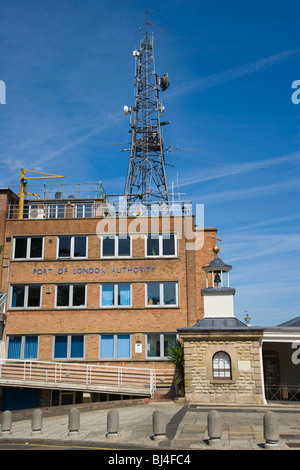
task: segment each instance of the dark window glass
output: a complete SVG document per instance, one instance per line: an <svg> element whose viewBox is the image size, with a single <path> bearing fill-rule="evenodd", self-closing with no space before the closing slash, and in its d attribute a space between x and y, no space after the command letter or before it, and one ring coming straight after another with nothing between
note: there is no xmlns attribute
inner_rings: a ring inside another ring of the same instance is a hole
<svg viewBox="0 0 300 470"><path fill-rule="evenodd" d="M14 257L17 258L26 258L27 246L27 238L25 237L23 238L16 238L15 243L15 253Z"/></svg>
<svg viewBox="0 0 300 470"><path fill-rule="evenodd" d="M74 285L73 288L73 306L80 306L85 305L85 285Z"/></svg>
<svg viewBox="0 0 300 470"><path fill-rule="evenodd" d="M65 285L60 285L58 286L57 287L57 306L69 306L69 287L71 286Z"/></svg>
<svg viewBox="0 0 300 470"><path fill-rule="evenodd" d="M83 358L84 352L83 348L84 344L84 337L80 335L81 336L72 336L71 339L71 358Z"/></svg>
<svg viewBox="0 0 300 470"><path fill-rule="evenodd" d="M119 236L118 255L121 256L130 256L130 237L129 235L125 237L121 236Z"/></svg>
<svg viewBox="0 0 300 470"><path fill-rule="evenodd" d="M147 242L147 256L159 256L159 237L154 235L150 237L148 237Z"/></svg>
<svg viewBox="0 0 300 470"><path fill-rule="evenodd" d="M38 237L39 238L31 238L30 257L31 258L41 258L42 256L42 251L43 239Z"/></svg>
<svg viewBox="0 0 300 470"><path fill-rule="evenodd" d="M160 287L159 283L149 283L148 286L148 305L159 305L160 303Z"/></svg>
<svg viewBox="0 0 300 470"><path fill-rule="evenodd" d="M8 358L9 359L20 359L21 357L21 344L22 340L21 336L10 336L9 339Z"/></svg>
<svg viewBox="0 0 300 470"><path fill-rule="evenodd" d="M74 257L85 257L86 255L86 237L84 236L77 236L75 237L74 238Z"/></svg>
<svg viewBox="0 0 300 470"><path fill-rule="evenodd" d="M70 251L71 247L71 237L59 237L59 251L58 256L61 257L70 257L71 253Z"/></svg>
<svg viewBox="0 0 300 470"><path fill-rule="evenodd" d="M28 307L36 307L40 306L40 286L29 286L28 289Z"/></svg>
<svg viewBox="0 0 300 470"><path fill-rule="evenodd" d="M163 255L167 256L175 255L175 239L174 234L169 234L167 235L163 235Z"/></svg>
<svg viewBox="0 0 300 470"><path fill-rule="evenodd" d="M176 305L176 284L173 282L166 282L163 284L164 294L164 304Z"/></svg>
<svg viewBox="0 0 300 470"><path fill-rule="evenodd" d="M67 358L67 336L56 336L55 339L54 358Z"/></svg>
<svg viewBox="0 0 300 470"><path fill-rule="evenodd" d="M12 303L12 307L24 307L25 291L25 286L14 286L13 288Z"/></svg>
<svg viewBox="0 0 300 470"><path fill-rule="evenodd" d="M28 359L29 358L34 359L32 358L37 358L38 338L37 336L26 336L25 338L25 342L24 359Z"/></svg>
<svg viewBox="0 0 300 470"><path fill-rule="evenodd" d="M150 357L160 357L160 334L149 334L147 340L147 351L148 349L147 356Z"/></svg>
<svg viewBox="0 0 300 470"><path fill-rule="evenodd" d="M167 357L169 354L169 349L170 345L172 345L176 343L176 335L174 334L164 334L164 357Z"/></svg>
<svg viewBox="0 0 300 470"><path fill-rule="evenodd" d="M114 256L115 254L115 238L113 237L106 237L102 239L103 244L103 248L102 250L103 256Z"/></svg>

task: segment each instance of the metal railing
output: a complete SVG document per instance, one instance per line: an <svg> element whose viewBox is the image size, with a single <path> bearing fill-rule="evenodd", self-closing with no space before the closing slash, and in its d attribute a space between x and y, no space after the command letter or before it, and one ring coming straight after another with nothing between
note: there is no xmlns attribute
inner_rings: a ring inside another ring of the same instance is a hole
<svg viewBox="0 0 300 470"><path fill-rule="evenodd" d="M152 217L185 216L192 215L192 202L158 203L147 204L139 203L129 203L123 200L102 200L85 200L71 200L44 202L46 201L25 201L24 205L21 209L19 205L10 205L8 212L8 219L27 219L35 220L40 219L85 218L122 217Z"/></svg>
<svg viewBox="0 0 300 470"><path fill-rule="evenodd" d="M283 401L300 401L300 384L296 385L291 385L283 384L273 385L265 384L265 396L268 401L274 400Z"/></svg>
<svg viewBox="0 0 300 470"><path fill-rule="evenodd" d="M69 363L49 362L30 360L0 359L0 385L19 386L54 389L64 389L110 393L127 394L146 396L153 396L156 389L156 371L152 369L125 367L111 366L98 364L96 365L84 363Z"/></svg>

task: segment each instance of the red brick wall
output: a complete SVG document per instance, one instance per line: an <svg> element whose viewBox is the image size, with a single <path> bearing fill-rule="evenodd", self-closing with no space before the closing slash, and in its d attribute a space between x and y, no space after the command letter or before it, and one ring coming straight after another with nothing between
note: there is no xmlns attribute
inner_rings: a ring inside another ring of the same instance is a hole
<svg viewBox="0 0 300 470"><path fill-rule="evenodd" d="M24 261L10 260L8 286L7 276L3 276L1 289L5 290L12 284L43 283L42 308L38 310L7 310L6 335L19 334L40 334L39 360L52 360L53 335L61 333L86 333L85 356L86 361L97 361L99 356L99 333L106 332L114 333L127 332L132 334L132 352L133 360L142 360L145 356L145 332L175 332L178 327L191 326L203 316L203 301L200 289L205 287L205 277L201 267L213 258L212 248L215 243L216 229L204 229L204 246L197 251L186 249L186 241L182 227L183 238L178 240L178 256L174 258L145 258L145 246L144 237L133 236L133 258L104 260L100 255L100 240L96 233L98 219L53 219L49 220L8 220L6 224L5 237L12 237L12 241L5 244L3 263L8 265L8 260L12 258L13 236L45 235L44 244L44 259L39 261L28 260ZM179 286L179 306L172 308L145 308L145 281L177 281ZM121 282L132 282L132 308L100 308L100 281ZM87 309L55 309L55 285L62 282L67 283L79 282L87 283ZM88 260L56 260L57 235L73 235L82 234L88 235ZM118 274L111 272L113 268L124 268L156 268L148 272L128 273L122 272ZM76 268L101 268L105 268L105 274L76 274ZM135 336L140 332L143 349L143 354L134 353ZM158 231L173 232L175 219L171 219L171 227L163 226L166 222L160 218ZM150 220L144 219L145 226L140 228L146 230L150 228ZM46 271L39 275L34 270L41 269ZM134 219L126 221L133 227ZM63 270L63 274L58 274L59 269ZM174 226L179 227L177 219Z"/></svg>

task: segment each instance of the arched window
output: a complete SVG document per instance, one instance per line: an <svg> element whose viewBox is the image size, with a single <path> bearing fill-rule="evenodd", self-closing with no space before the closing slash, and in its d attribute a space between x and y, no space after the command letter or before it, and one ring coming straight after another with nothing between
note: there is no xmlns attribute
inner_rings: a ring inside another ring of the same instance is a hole
<svg viewBox="0 0 300 470"><path fill-rule="evenodd" d="M226 352L220 351L213 356L213 378L216 379L224 378L231 379L231 362L230 357Z"/></svg>

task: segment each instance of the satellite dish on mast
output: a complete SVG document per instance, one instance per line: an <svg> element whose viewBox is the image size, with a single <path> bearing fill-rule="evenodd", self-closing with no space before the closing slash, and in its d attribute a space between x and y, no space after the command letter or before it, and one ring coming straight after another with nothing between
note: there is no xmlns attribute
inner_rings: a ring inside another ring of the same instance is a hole
<svg viewBox="0 0 300 470"><path fill-rule="evenodd" d="M165 91L170 85L170 79L167 73L165 74L161 77L160 78L160 84L162 91Z"/></svg>

